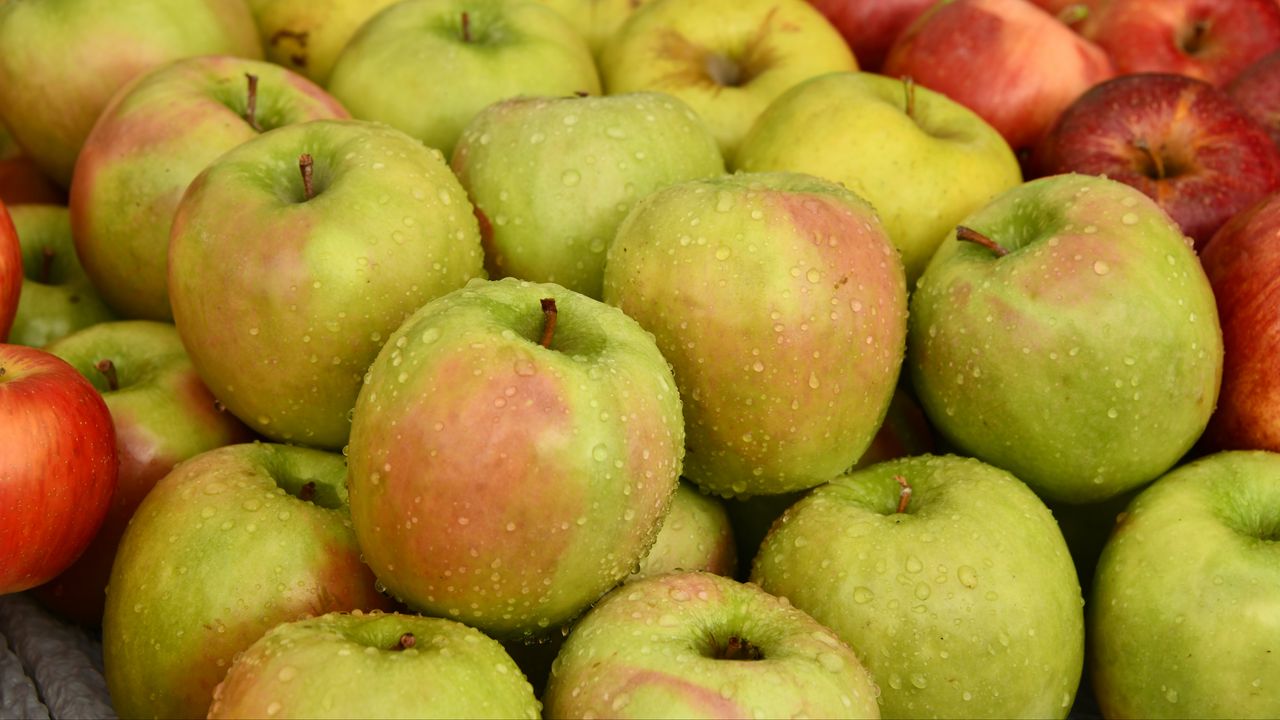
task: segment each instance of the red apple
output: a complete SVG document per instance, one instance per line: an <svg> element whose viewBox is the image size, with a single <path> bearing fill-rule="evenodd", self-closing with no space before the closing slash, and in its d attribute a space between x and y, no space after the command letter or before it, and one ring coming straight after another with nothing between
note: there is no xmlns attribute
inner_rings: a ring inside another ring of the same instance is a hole
<svg viewBox="0 0 1280 720"><path fill-rule="evenodd" d="M1091 37L1096 28L1096 20L1110 2L1115 0L1029 0L1035 5L1054 15L1062 22L1086 38Z"/></svg>
<svg viewBox="0 0 1280 720"><path fill-rule="evenodd" d="M1251 63L1280 47L1280 5L1273 0L1114 0L1095 19L1090 37L1110 56L1118 73L1163 72L1187 75L1219 85L1226 84Z"/></svg>
<svg viewBox="0 0 1280 720"><path fill-rule="evenodd" d="M1259 60L1237 76L1227 87L1228 94L1253 118L1267 129L1273 141L1280 147L1280 51L1276 51Z"/></svg>
<svg viewBox="0 0 1280 720"><path fill-rule="evenodd" d="M827 17L845 39L853 51L860 69L867 71L879 71L895 39L908 25L933 4L935 0L809 0L812 5Z"/></svg>
<svg viewBox="0 0 1280 720"><path fill-rule="evenodd" d="M1201 259L1216 297L1224 341L1225 359L1220 399L1207 431L1208 441L1218 449L1260 449L1280 451L1280 379L1275 370L1275 359L1280 350L1280 306L1275 301L1276 288L1280 285L1280 193L1271 195L1227 222L1206 245Z"/></svg>
<svg viewBox="0 0 1280 720"><path fill-rule="evenodd" d="M20 346L0 344L0 505L0 595L21 591L40 584L59 574L81 554L102 523L117 483L118 466L114 430L108 409L95 388L68 363L44 351Z"/></svg>
<svg viewBox="0 0 1280 720"><path fill-rule="evenodd" d="M1048 175L1072 172L1107 176L1137 188L1156 201L1200 248L1227 219L1280 187L1280 150L1270 139L1267 132L1217 88L1201 80L1173 74L1141 74L1120 77L1096 86L1071 105L1036 150L1031 165L1035 174Z"/></svg>
<svg viewBox="0 0 1280 720"><path fill-rule="evenodd" d="M16 230L3 200L0 198L0 342L7 340L16 314L21 289L24 278L21 251Z"/></svg>
<svg viewBox="0 0 1280 720"><path fill-rule="evenodd" d="M894 76L911 76L919 83L971 108L999 131L1016 151L1031 146L1047 131L1062 110L1088 88L1114 75L1111 63L1101 49L1075 33L1049 13L1023 0L957 0L933 6L897 39L885 63L883 73Z"/></svg>

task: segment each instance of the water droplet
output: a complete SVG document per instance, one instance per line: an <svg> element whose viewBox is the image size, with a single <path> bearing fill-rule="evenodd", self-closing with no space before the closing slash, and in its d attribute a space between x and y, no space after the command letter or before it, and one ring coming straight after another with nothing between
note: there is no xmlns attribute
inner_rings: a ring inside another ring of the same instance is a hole
<svg viewBox="0 0 1280 720"><path fill-rule="evenodd" d="M608 459L608 448L603 444L597 444L592 450L592 456L594 460L602 462Z"/></svg>
<svg viewBox="0 0 1280 720"><path fill-rule="evenodd" d="M1109 265L1105 261L1099 260L1093 264L1093 271L1099 275L1106 275L1109 271Z"/></svg>
<svg viewBox="0 0 1280 720"><path fill-rule="evenodd" d="M561 178L562 182L565 186L572 187L576 186L580 183L581 177L580 173L578 171L570 169L563 172Z"/></svg>
<svg viewBox="0 0 1280 720"><path fill-rule="evenodd" d="M962 585L968 588L974 588L978 583L978 577L975 569L970 566L962 565L957 570L957 575L958 579Z"/></svg>
<svg viewBox="0 0 1280 720"><path fill-rule="evenodd" d="M1133 225L1138 222L1138 218L1136 214L1129 212L1131 213L1126 213L1121 217L1121 222L1126 225Z"/></svg>
<svg viewBox="0 0 1280 720"><path fill-rule="evenodd" d="M853 598L856 604L866 604L872 601L875 597L875 593L869 588L862 586L857 586L853 592Z"/></svg>
<svg viewBox="0 0 1280 720"><path fill-rule="evenodd" d="M728 247L722 246L715 251L715 258L722 261L728 259L731 255L731 251Z"/></svg>

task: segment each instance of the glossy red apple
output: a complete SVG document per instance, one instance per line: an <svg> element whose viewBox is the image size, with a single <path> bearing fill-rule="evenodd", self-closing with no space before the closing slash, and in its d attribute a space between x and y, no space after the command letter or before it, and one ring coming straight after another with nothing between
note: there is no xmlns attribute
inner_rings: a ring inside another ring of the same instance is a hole
<svg viewBox="0 0 1280 720"><path fill-rule="evenodd" d="M968 106L999 131L1016 151L1031 146L1047 131L1062 110L1088 88L1114 75L1111 63L1101 49L1070 30L1054 16L1023 0L958 0L934 5L896 40L882 71L891 76L910 76L923 85Z"/></svg>
<svg viewBox="0 0 1280 720"><path fill-rule="evenodd" d="M16 230L4 202L0 199L0 342L6 341L16 314L21 289L24 278L21 249Z"/></svg>
<svg viewBox="0 0 1280 720"><path fill-rule="evenodd" d="M0 559L0 595L21 591L40 584L59 574L82 553L101 524L117 484L118 465L114 430L108 409L95 388L69 364L45 351L0 343Z"/></svg>
<svg viewBox="0 0 1280 720"><path fill-rule="evenodd" d="M1273 0L1112 0L1104 11L1097 15L1090 36L1111 58L1118 73L1163 72L1187 75L1219 85L1227 83L1251 63L1280 47L1280 5Z"/></svg>
<svg viewBox="0 0 1280 720"><path fill-rule="evenodd" d="M1266 56L1247 68L1235 78L1227 88L1228 94L1254 119L1264 126L1275 143L1280 147L1280 50Z"/></svg>
<svg viewBox="0 0 1280 720"><path fill-rule="evenodd" d="M1241 110L1223 91L1201 80L1173 74L1142 74L1119 77L1095 87L1070 106L1039 146L1031 163L1034 174L1048 175L1072 172L1106 176L1137 188L1156 201L1201 248L1227 219L1280 187L1280 152L1265 130Z"/></svg>
<svg viewBox="0 0 1280 720"><path fill-rule="evenodd" d="M860 69L874 72L880 69L895 39L922 13L934 4L935 0L810 0L810 4L823 13L842 35L853 51Z"/></svg>
<svg viewBox="0 0 1280 720"><path fill-rule="evenodd" d="M1205 247L1201 260L1216 297L1223 334L1225 358L1220 399L1207 431L1208 441L1218 449L1260 449L1280 451L1280 379L1275 370L1275 359L1280 351L1280 306L1275 301L1276 288L1280 286L1280 192L1270 196L1233 218L1218 231Z"/></svg>

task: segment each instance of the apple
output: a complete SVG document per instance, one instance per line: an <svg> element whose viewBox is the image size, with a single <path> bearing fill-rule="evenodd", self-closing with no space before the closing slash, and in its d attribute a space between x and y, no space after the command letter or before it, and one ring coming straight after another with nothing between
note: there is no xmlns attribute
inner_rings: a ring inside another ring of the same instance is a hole
<svg viewBox="0 0 1280 720"><path fill-rule="evenodd" d="M554 663L544 702L547 718L645 718L664 717L707 718L788 717L879 718L876 688L859 658L831 632L802 611L754 586L709 573L672 573L628 583L604 598L575 626Z"/></svg>
<svg viewBox="0 0 1280 720"><path fill-rule="evenodd" d="M1224 92L1203 81L1182 75L1146 73L1119 77L1096 85L1068 107L1039 145L1032 163L1037 175L1077 172L1108 177L1132 186L1150 196L1201 249L1217 229L1231 217L1280 187L1280 148L1273 143L1265 129L1238 107Z"/></svg>
<svg viewBox="0 0 1280 720"><path fill-rule="evenodd" d="M638 203L621 226L607 253L603 297L654 334L659 349L671 364L684 406L687 441L684 476L705 490L727 497L786 493L819 485L849 468L868 447L888 408L903 359L906 321L906 287L902 262L870 205L834 182L798 173L740 173L731 176L683 183L655 192Z"/></svg>
<svg viewBox="0 0 1280 720"><path fill-rule="evenodd" d="M204 56L170 63L135 80L113 98L89 133L77 162L69 197L76 249L87 273L112 308L124 317L171 321L166 279L169 233L176 207L191 180L220 155L261 133L282 126L315 119L349 117L345 110L319 87L302 77L270 63L224 56Z"/></svg>
<svg viewBox="0 0 1280 720"><path fill-rule="evenodd" d="M0 343L6 342L16 314L23 282L23 262L21 245L9 211L0 198Z"/></svg>
<svg viewBox="0 0 1280 720"><path fill-rule="evenodd" d="M236 656L277 624L333 611L387 609L391 605L375 588L375 578L361 561L346 502L345 464L341 455L299 447L256 443L229 446L205 452L180 464L154 486L139 505L122 538L110 576L102 632L105 675L113 706L122 717L204 718L214 691Z"/></svg>
<svg viewBox="0 0 1280 720"><path fill-rule="evenodd" d="M357 121L319 120L279 128L238 146L216 160L192 182L175 212L169 249L168 284L175 323L196 368L216 398L254 430L273 440L331 448L344 446L361 378L388 335L425 302L483 275L483 252L471 203L440 154L394 128Z"/></svg>
<svg viewBox="0 0 1280 720"><path fill-rule="evenodd" d="M548 6L560 13L586 41L593 54L598 56L604 46L628 17L637 9L650 0L538 0L543 4Z"/></svg>
<svg viewBox="0 0 1280 720"><path fill-rule="evenodd" d="M54 578L83 552L103 521L117 484L118 465L114 430L108 410L93 386L66 362L44 351L17 345L0 344L0 424L4 429L4 451L0 456L0 537L0 595L23 591Z"/></svg>
<svg viewBox="0 0 1280 720"><path fill-rule="evenodd" d="M809 0L840 32L851 48L862 71L876 72L880 69L890 48L899 34L937 0Z"/></svg>
<svg viewBox="0 0 1280 720"><path fill-rule="evenodd" d="M1130 505L1102 553L1089 608L1090 672L1103 716L1157 718L1264 718L1280 716L1280 652L1280 626L1273 620L1280 615L1280 599L1274 590L1280 583L1280 457L1274 453L1238 451L1215 454L1175 469L1141 493Z"/></svg>
<svg viewBox="0 0 1280 720"><path fill-rule="evenodd" d="M0 120L7 125L19 144L43 172L60 185L68 188L79 149L101 111L119 88L141 73L174 59L207 54L227 54L253 58L262 57L254 20L243 0L167 0L163 2L116 2L112 0L45 0L41 2L0 2L0 115Z"/></svg>
<svg viewBox="0 0 1280 720"><path fill-rule="evenodd" d="M368 20L397 0L248 0L258 26L267 60L290 69L321 85L327 84L334 62L356 31Z"/></svg>
<svg viewBox="0 0 1280 720"><path fill-rule="evenodd" d="M1096 32L1098 18L1103 14L1107 6L1115 0L1031 0L1031 2L1053 15L1060 21L1065 24L1084 37L1091 38Z"/></svg>
<svg viewBox="0 0 1280 720"><path fill-rule="evenodd" d="M1067 717L1082 671L1084 648L1083 600L1066 544L1048 508L1022 483L1007 472L973 459L954 456L917 456L870 466L815 489L785 512L765 540L753 564L752 577L765 591L784 597L833 631L852 648L880 687L880 710L884 717Z"/></svg>
<svg viewBox="0 0 1280 720"><path fill-rule="evenodd" d="M392 613L334 613L277 625L240 655L216 689L208 718L282 717L313 718L401 717L462 718L497 717L539 719L541 707L528 681L499 643L465 624L447 619Z"/></svg>
<svg viewBox="0 0 1280 720"><path fill-rule="evenodd" d="M600 58L600 69L607 94L653 91L668 92L689 104L705 121L730 162L738 144L758 116L772 100L798 82L828 72L857 70L857 63L847 44L831 24L805 0L708 0L692 5L685 0L652 0L636 10L605 45Z"/></svg>
<svg viewBox="0 0 1280 720"><path fill-rule="evenodd" d="M499 102L482 111L468 124L454 150L452 167L478 210L490 277L511 276L536 282L552 282L594 298L600 298L605 252L623 219L637 201L657 189L681 182L724 174L725 167L715 140L695 113L681 101L662 93L636 93L606 97L518 98Z"/></svg>
<svg viewBox="0 0 1280 720"><path fill-rule="evenodd" d="M664 520L653 544L636 569L628 578L628 582L669 572L684 571L703 571L727 577L735 576L738 565L733 531L725 504L720 498L704 493L691 483L681 481L672 499L670 509Z"/></svg>
<svg viewBox="0 0 1280 720"><path fill-rule="evenodd" d="M479 281L427 303L391 335L369 370L355 407L348 450L352 519L365 559L390 592L415 610L464 622L502 640L542 636L573 619L635 568L652 544L677 488L684 446L680 401L670 369L648 333L620 311L556 285L507 280Z"/></svg>
<svg viewBox="0 0 1280 720"><path fill-rule="evenodd" d="M346 46L334 64L328 88L357 118L386 122L450 156L463 129L476 113L494 102L518 95L568 95L578 92L597 94L601 88L589 47L568 22L555 11L531 0L404 0L366 22Z"/></svg>
<svg viewBox="0 0 1280 720"><path fill-rule="evenodd" d="M1096 15L1090 36L1111 58L1118 74L1148 73L1174 73L1200 79L1215 85L1225 85L1256 60L1280 48L1280 4L1271 0L1112 0Z"/></svg>
<svg viewBox="0 0 1280 720"><path fill-rule="evenodd" d="M909 287L913 286L932 254L956 223L1001 193L1023 182L1018 159L999 133L969 109L939 93L871 73L832 73L800 83L779 97L762 114L740 145L735 161L736 169L753 172L782 171L804 172L839 182L872 204L902 257Z"/></svg>
<svg viewBox="0 0 1280 720"><path fill-rule="evenodd" d="M10 342L34 347L42 347L77 330L99 323L116 319L81 266L72 237L70 217L66 206L33 204L14 206L10 212L22 251L22 288L10 336Z"/></svg>
<svg viewBox="0 0 1280 720"><path fill-rule="evenodd" d="M60 204L65 202L65 193L42 174L32 159L24 154L13 139L7 128L0 121L0 200L10 205L29 203L43 203Z"/></svg>
<svg viewBox="0 0 1280 720"><path fill-rule="evenodd" d="M97 626L102 622L106 586L117 547L131 516L149 490L179 462L216 447L252 440L251 434L237 419L219 408L193 368L174 326L150 321L102 322L52 342L46 349L70 363L100 391L114 423L120 469L118 485L103 524L83 555L66 571L34 591L43 605L84 626Z"/></svg>
<svg viewBox="0 0 1280 720"><path fill-rule="evenodd" d="M1058 175L1029 182L1004 194L968 218L938 250L912 296L907 361L914 388L927 415L942 436L962 452L1012 472L1047 500L1079 504L1098 502L1154 480L1188 452L1204 429L1217 399L1223 363L1222 337L1212 291L1191 245L1164 212L1140 191L1116 181L1084 175Z"/></svg>
<svg viewBox="0 0 1280 720"><path fill-rule="evenodd" d="M1280 51L1276 51L1255 62L1238 75L1226 88L1228 94L1253 119L1266 128L1273 141L1280 147Z"/></svg>
<svg viewBox="0 0 1280 720"><path fill-rule="evenodd" d="M1274 360L1280 348L1280 313L1270 298L1280 274L1280 248L1276 245L1280 232L1280 193L1275 193L1233 218L1220 229L1205 247L1200 258L1216 298L1225 349L1221 394L1207 431L1207 440L1216 449L1259 449L1280 452L1280 388L1275 381Z"/></svg>
<svg viewBox="0 0 1280 720"><path fill-rule="evenodd" d="M1090 87L1114 75L1110 60L1099 47L1076 34L1052 15L1024 0L956 0L937 3L898 37L885 62L882 72L891 76L911 76L918 83L969 107L1000 132L1016 152L1033 146L1072 101Z"/></svg>

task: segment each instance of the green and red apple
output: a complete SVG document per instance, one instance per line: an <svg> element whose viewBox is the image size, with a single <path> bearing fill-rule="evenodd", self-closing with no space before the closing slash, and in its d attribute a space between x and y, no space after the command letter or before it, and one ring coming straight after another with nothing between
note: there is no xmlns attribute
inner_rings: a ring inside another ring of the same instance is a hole
<svg viewBox="0 0 1280 720"><path fill-rule="evenodd" d="M737 574L738 562L734 533L724 501L718 497L702 492L692 483L681 481L672 499L670 510L665 518L652 546L628 581L679 571L694 571L707 572L732 578Z"/></svg>
<svg viewBox="0 0 1280 720"><path fill-rule="evenodd" d="M334 62L351 38L364 23L396 0L248 0L260 32L266 59L300 74L321 85L327 84Z"/></svg>

